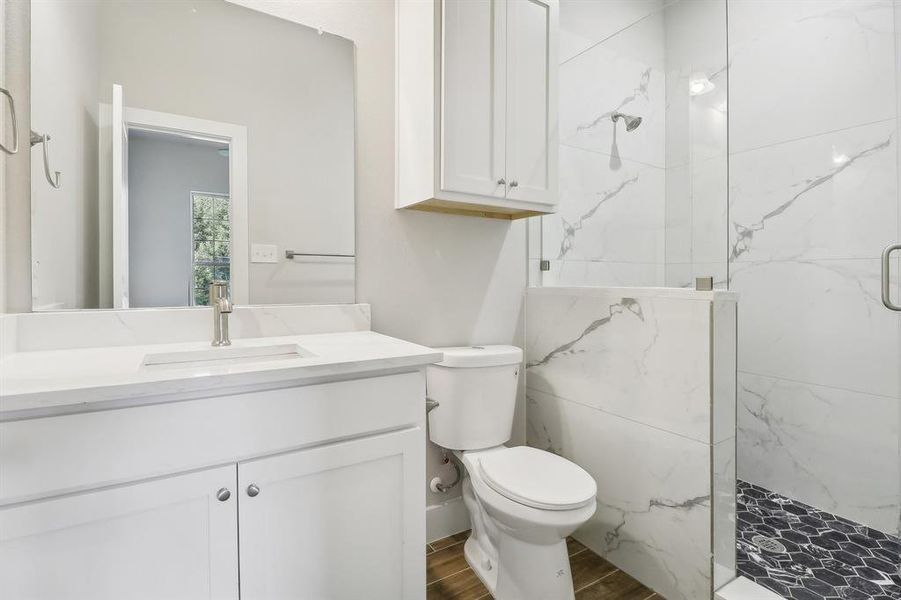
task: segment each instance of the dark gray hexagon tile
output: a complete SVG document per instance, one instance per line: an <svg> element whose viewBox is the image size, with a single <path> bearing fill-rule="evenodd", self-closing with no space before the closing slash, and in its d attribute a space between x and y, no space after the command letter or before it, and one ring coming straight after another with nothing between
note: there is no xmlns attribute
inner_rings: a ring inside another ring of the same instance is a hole
<svg viewBox="0 0 901 600"><path fill-rule="evenodd" d="M901 539L891 535L809 506L755 485L739 481L737 489L737 561L739 573L791 600L901 600ZM785 550L759 545L754 538L759 536L765 536L779 543Z"/></svg>

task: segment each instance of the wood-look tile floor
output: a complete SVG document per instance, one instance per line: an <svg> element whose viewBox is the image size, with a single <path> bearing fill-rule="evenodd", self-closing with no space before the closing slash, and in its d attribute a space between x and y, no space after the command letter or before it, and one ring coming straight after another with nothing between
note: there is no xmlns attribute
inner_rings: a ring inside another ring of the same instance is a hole
<svg viewBox="0 0 901 600"><path fill-rule="evenodd" d="M464 556L464 544L469 534L468 530L426 545L427 565L427 600L489 600L491 596L467 563ZM567 542L576 600L663 600L663 598L599 556L574 539L569 538Z"/></svg>

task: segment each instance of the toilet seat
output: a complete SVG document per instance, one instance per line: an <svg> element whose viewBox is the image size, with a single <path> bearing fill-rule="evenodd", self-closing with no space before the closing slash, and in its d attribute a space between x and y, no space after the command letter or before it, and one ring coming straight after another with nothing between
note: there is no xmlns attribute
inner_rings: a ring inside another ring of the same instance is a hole
<svg viewBox="0 0 901 600"><path fill-rule="evenodd" d="M479 457L479 474L489 487L506 498L523 505L542 510L562 511L580 508L592 502L597 492L595 481L586 471L571 461L549 452L525 446L521 446L483 453Z"/></svg>

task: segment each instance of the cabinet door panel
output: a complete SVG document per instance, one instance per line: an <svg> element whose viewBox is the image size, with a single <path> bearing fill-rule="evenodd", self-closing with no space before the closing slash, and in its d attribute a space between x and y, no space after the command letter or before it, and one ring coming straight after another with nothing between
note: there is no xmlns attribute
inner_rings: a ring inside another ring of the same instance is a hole
<svg viewBox="0 0 901 600"><path fill-rule="evenodd" d="M497 181L505 177L505 77L505 0L447 0L442 3L441 123L443 144L441 189L447 191L501 197L505 196L505 186Z"/></svg>
<svg viewBox="0 0 901 600"><path fill-rule="evenodd" d="M557 202L557 70L557 25L558 7L555 0L519 0L507 3L507 161L508 199L552 204Z"/></svg>
<svg viewBox="0 0 901 600"><path fill-rule="evenodd" d="M229 466L146 482L0 508L0 596L25 600L81 600L238 599L237 566L236 467ZM223 487L231 491L231 498L221 503L216 497L217 490Z"/></svg>
<svg viewBox="0 0 901 600"><path fill-rule="evenodd" d="M423 598L425 593L425 560L421 547L425 543L424 466L424 433L417 428L239 463L241 600L265 600L275 598L312 599L345 599L368 598L403 599ZM251 497L247 491L252 484L259 489L258 495Z"/></svg>

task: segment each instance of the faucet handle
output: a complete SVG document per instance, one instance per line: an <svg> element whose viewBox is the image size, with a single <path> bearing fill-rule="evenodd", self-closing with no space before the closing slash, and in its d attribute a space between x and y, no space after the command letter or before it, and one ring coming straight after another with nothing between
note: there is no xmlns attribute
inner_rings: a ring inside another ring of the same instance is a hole
<svg viewBox="0 0 901 600"><path fill-rule="evenodd" d="M228 282L223 280L213 280L210 284L209 289L210 301L212 302L219 298L227 297L228 287Z"/></svg>

